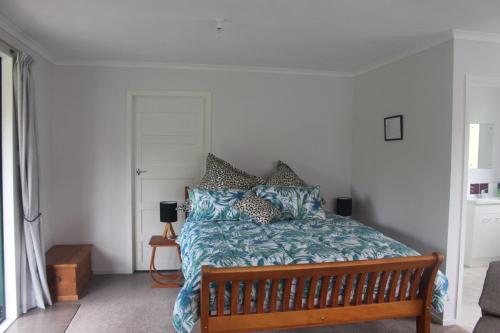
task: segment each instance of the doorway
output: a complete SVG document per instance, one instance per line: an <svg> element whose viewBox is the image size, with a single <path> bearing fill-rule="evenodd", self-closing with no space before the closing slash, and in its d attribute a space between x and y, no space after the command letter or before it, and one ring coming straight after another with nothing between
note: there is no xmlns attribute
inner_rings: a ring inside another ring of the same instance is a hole
<svg viewBox="0 0 500 333"><path fill-rule="evenodd" d="M19 209L14 199L18 197L16 178L16 156L13 90L13 57L9 48L0 43L0 76L1 80L0 99L1 110L0 119L0 129L1 147L0 152L1 168L0 176L1 180L0 195L1 215L1 243L0 250L2 263L1 267L2 289L3 320L0 324L0 332L6 329L19 315L19 282L17 278L19 271L19 264L20 232Z"/></svg>
<svg viewBox="0 0 500 333"><path fill-rule="evenodd" d="M4 253L3 226L3 222L2 191L0 191L0 324L4 321L6 317L5 306L5 287L4 264ZM1 109L2 101L2 93L1 95L2 87L2 80L0 80L0 170L2 170L2 133L2 107ZM2 175L0 172L0 188L2 188ZM2 77L2 69L0 65L0 78ZM2 59L0 56L0 63L1 65Z"/></svg>
<svg viewBox="0 0 500 333"><path fill-rule="evenodd" d="M159 217L159 201L171 201L184 202L184 188L199 182L204 168L205 158L210 149L210 108L211 102L209 93L185 92L143 92L129 92L129 107L132 113L133 131L133 169L134 236L135 270L148 270L151 250L149 244L151 236L161 234L163 227ZM173 270L179 268L180 263L175 249L167 248L157 252L156 265L159 270ZM178 213L178 223L172 223L177 234L183 223L183 214Z"/></svg>
<svg viewBox="0 0 500 333"><path fill-rule="evenodd" d="M461 250L463 264L460 268L460 277L462 284L459 294L460 324L471 332L481 316L481 310L478 303L482 290L487 269L490 262L500 260L500 243L497 238L500 233L500 77L498 80L475 78L468 78L466 90L466 115L464 152L466 168L466 175L465 190L462 218L462 229L464 241Z"/></svg>

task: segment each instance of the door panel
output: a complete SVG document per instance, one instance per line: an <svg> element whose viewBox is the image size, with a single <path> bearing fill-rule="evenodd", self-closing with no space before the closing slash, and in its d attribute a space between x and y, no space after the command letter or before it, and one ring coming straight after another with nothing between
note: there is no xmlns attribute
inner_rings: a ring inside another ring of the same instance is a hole
<svg viewBox="0 0 500 333"><path fill-rule="evenodd" d="M183 114L181 113L177 113L163 114L158 112L156 113L143 113L141 130L143 135L164 135L168 136L179 135L190 135L199 136L203 133L198 133L197 130L201 123L200 112L192 112Z"/></svg>
<svg viewBox="0 0 500 333"><path fill-rule="evenodd" d="M178 195L179 189L183 194L183 188L191 183L195 178L188 179L176 179L172 180L166 179L148 179L143 181L141 190L142 194L142 200L144 204L158 203L166 200L168 200L164 198L175 198L179 200L183 201L183 198Z"/></svg>
<svg viewBox="0 0 500 333"><path fill-rule="evenodd" d="M182 94L178 96L174 94L134 96L132 102L132 110L134 117L134 150L135 168L144 171L140 175L136 175L135 190L135 270L147 270L149 266L149 258L151 251L148 243L151 236L161 234L164 224L159 221L159 201L171 201L184 202L184 188L198 182L202 174L205 159L209 145L209 98L207 94ZM179 261L175 249L159 248L156 257L156 264L158 269L179 269ZM175 231L179 232L184 219L184 213L178 213L178 223L173 223Z"/></svg>
<svg viewBox="0 0 500 333"><path fill-rule="evenodd" d="M142 145L142 160L143 166L190 166L200 164L202 157L203 148L196 145L175 144L169 143L146 143Z"/></svg>

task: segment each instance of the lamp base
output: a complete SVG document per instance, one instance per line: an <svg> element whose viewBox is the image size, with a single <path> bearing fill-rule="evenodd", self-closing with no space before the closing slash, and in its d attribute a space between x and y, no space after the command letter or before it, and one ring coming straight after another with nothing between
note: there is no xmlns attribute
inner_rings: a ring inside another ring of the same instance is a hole
<svg viewBox="0 0 500 333"><path fill-rule="evenodd" d="M163 238L166 239L176 239L177 237L171 223L165 223L164 229L163 232Z"/></svg>

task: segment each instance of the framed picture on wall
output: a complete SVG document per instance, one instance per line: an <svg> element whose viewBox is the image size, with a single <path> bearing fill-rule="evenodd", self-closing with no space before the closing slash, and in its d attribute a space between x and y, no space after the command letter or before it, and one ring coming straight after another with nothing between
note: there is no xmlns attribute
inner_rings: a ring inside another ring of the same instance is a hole
<svg viewBox="0 0 500 333"><path fill-rule="evenodd" d="M401 115L396 115L398 116L393 116L384 118L384 131L385 141L394 141L403 140L403 116Z"/></svg>

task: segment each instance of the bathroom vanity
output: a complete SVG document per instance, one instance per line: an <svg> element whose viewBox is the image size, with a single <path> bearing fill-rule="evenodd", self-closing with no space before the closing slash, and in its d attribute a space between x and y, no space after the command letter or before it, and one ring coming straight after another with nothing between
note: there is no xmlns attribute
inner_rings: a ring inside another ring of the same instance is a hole
<svg viewBox="0 0 500 333"><path fill-rule="evenodd" d="M496 197L488 197L484 198L468 198L465 255L465 265L470 267L486 265L493 260L500 260L500 198Z"/></svg>

